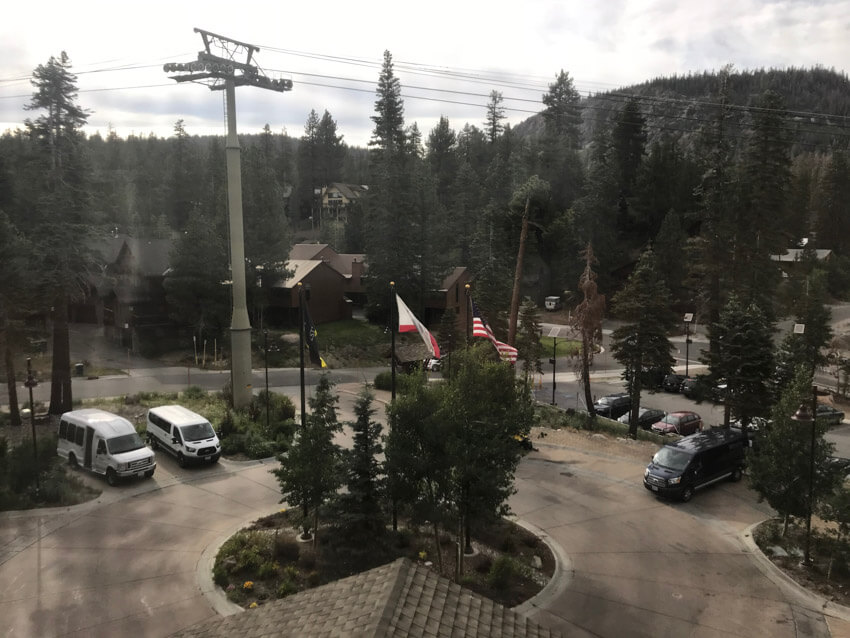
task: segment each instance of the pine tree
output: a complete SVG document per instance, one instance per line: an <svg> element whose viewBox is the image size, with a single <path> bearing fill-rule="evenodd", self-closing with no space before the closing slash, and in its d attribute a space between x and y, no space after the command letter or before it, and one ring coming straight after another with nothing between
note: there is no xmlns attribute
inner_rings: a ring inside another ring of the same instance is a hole
<svg viewBox="0 0 850 638"><path fill-rule="evenodd" d="M376 91L375 114L371 118L375 126L369 145L378 151L392 155L404 148L406 140L404 132L404 109L401 97L401 84L394 72L394 67L391 54L388 50L384 52L382 67Z"/></svg>
<svg viewBox="0 0 850 638"><path fill-rule="evenodd" d="M718 321L709 325L709 338L718 345L717 351L709 351L704 358L709 366L712 378L716 381L723 381L726 385L724 400L726 411L725 423L727 427L730 414L747 425L754 416L763 416L770 401L769 381L774 370L772 325L764 312L754 304L744 305L732 294L722 310Z"/></svg>
<svg viewBox="0 0 850 638"><path fill-rule="evenodd" d="M320 377L314 396L309 401L311 412L306 419L306 427L299 430L289 451L280 457L281 466L273 471L280 484L283 502L302 510L303 537L308 537L312 528L315 545L319 523L319 510L336 492L342 483L341 460L341 450L334 442L334 435L340 428L336 415L337 396L332 393L333 386L326 373Z"/></svg>
<svg viewBox="0 0 850 638"><path fill-rule="evenodd" d="M635 269L624 286L612 299L613 310L617 318L626 322L612 333L611 348L613 355L624 367L623 376L632 402L631 408L629 434L634 439L637 434L637 418L639 413L641 392L647 381L646 374L655 370L666 374L671 371L674 360L671 354L672 345L666 335L677 321L670 308L670 295L656 265L655 256L650 248L643 252Z"/></svg>
<svg viewBox="0 0 850 638"><path fill-rule="evenodd" d="M28 229L31 233L33 258L40 264L35 282L44 308L52 308L53 330L53 349L49 414L60 414L71 409L73 401L70 374L69 303L73 298L82 296L85 278L93 260L86 243L90 230L89 209L88 166L84 158L81 128L89 114L76 104L76 77L71 73L69 57L63 51L59 59L51 57L46 65L39 65L33 73L32 83L36 90L26 109L48 111L34 120L26 119L27 132L40 150L42 188L32 210Z"/></svg>
<svg viewBox="0 0 850 638"><path fill-rule="evenodd" d="M494 90L490 94L490 98L487 107L487 113L485 126L490 144L495 144L496 141L504 131L504 126L502 123L505 117L503 104L503 97L501 92Z"/></svg>
<svg viewBox="0 0 850 638"><path fill-rule="evenodd" d="M357 420L349 424L354 432L353 448L343 455L344 486L348 489L337 496L334 506L336 512L334 525L344 530L345 541L349 550L358 554L370 554L385 532L385 517L382 505L384 501L384 489L383 468L377 457L383 454L381 435L382 426L373 420L375 410L372 406L374 397L368 389L364 389L358 397L354 409Z"/></svg>
<svg viewBox="0 0 850 638"><path fill-rule="evenodd" d="M542 373L542 366L541 359L544 355L543 346L540 341L542 331L539 306L530 298L526 296L520 309L519 328L517 335L516 346L519 352L518 356L523 362L523 372L527 381L530 372Z"/></svg>

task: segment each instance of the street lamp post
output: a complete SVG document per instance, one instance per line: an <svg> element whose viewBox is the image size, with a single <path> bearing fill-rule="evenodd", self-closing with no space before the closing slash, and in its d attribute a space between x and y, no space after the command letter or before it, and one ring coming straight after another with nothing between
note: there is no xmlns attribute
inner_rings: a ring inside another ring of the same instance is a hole
<svg viewBox="0 0 850 638"><path fill-rule="evenodd" d="M269 413L269 405L270 401L269 388L268 363L268 330L265 328L263 332L264 336L264 352L265 374L266 410L266 424L267 432L269 429L269 424L270 420Z"/></svg>
<svg viewBox="0 0 850 638"><path fill-rule="evenodd" d="M35 470L36 493L40 493L39 467L38 460L36 433L33 395L33 388L38 385L32 371L31 358L27 358L27 377L24 384L28 389L29 393L30 415L30 420L32 437L33 451L33 458Z"/></svg>
<svg viewBox="0 0 850 638"><path fill-rule="evenodd" d="M691 341L689 334L689 326L693 319L693 313L686 313L684 316L684 321L686 329L686 338L685 342L686 348L686 359L685 376L688 377L689 367L689 345Z"/></svg>
<svg viewBox="0 0 850 638"><path fill-rule="evenodd" d="M806 533L804 557L802 565L807 566L811 566L813 562L810 554L811 544L811 520L813 511L815 454L816 428L817 389L814 385L812 388L812 407L802 404L791 418L801 424L810 426L811 433L810 446L810 457L808 494L806 528Z"/></svg>

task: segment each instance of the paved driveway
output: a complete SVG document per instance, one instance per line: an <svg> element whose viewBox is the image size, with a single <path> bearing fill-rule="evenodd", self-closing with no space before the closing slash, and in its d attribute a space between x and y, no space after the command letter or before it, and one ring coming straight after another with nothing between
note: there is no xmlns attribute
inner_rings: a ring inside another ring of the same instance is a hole
<svg viewBox="0 0 850 638"><path fill-rule="evenodd" d="M570 636L829 636L847 635L845 623L821 613L816 602L799 597L781 581L767 577L739 535L767 513L742 483L720 485L699 494L687 505L663 502L646 493L641 484L642 464L593 453L539 444L540 450L527 456L520 466L512 506L518 516L541 529L567 552L569 578L561 592L531 612L539 622L561 628ZM169 457L163 457L153 480L112 488L95 478L104 495L97 501L65 510L7 513L0 518L0 636L163 636L210 617L216 612L202 590L209 588L207 559L221 542L247 522L278 509L279 491L269 465L222 463L213 467L180 469Z"/></svg>

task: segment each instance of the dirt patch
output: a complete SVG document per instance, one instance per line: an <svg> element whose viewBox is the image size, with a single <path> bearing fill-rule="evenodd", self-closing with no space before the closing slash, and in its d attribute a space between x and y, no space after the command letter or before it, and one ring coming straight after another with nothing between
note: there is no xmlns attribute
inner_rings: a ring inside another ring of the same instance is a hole
<svg viewBox="0 0 850 638"><path fill-rule="evenodd" d="M531 432L532 444L544 443L585 450L618 457L642 461L646 461L659 449L659 445L651 442L611 436L603 433L578 430L571 428L552 429L535 427Z"/></svg>

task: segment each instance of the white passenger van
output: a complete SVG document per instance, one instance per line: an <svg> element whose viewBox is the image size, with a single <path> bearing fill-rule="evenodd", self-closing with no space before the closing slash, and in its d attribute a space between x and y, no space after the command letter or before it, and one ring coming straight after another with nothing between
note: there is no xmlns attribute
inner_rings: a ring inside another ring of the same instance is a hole
<svg viewBox="0 0 850 638"><path fill-rule="evenodd" d="M181 467L191 462L217 462L221 453L220 441L209 421L202 416L178 405L169 405L149 409L147 419L147 433L149 442L154 449L163 449L174 455Z"/></svg>
<svg viewBox="0 0 850 638"><path fill-rule="evenodd" d="M122 417L99 409L82 409L64 413L60 418L57 454L68 461L70 465L76 467L81 466L95 473L104 475L109 485L115 485L121 477L152 477L156 467L155 455L145 444L131 423Z"/></svg>

